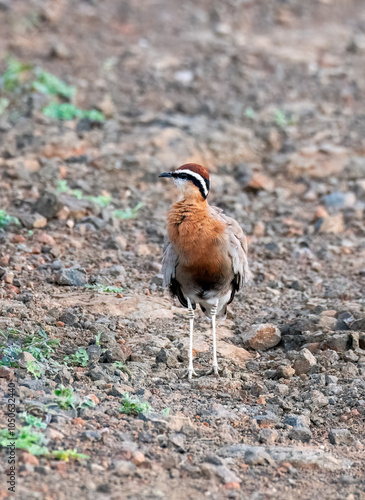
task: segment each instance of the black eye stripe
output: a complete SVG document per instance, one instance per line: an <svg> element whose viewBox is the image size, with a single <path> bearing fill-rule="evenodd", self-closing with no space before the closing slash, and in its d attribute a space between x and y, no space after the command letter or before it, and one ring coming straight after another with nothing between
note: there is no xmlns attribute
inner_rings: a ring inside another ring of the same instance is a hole
<svg viewBox="0 0 365 500"><path fill-rule="evenodd" d="M174 172L172 175L173 177L180 178L184 180L188 180L192 181L195 186L198 187L204 199L206 199L209 191L210 185L210 181L206 179L202 176L199 173L199 178L195 177L195 176L188 173L182 172L183 173L178 172ZM204 182L204 186L203 187L202 182Z"/></svg>

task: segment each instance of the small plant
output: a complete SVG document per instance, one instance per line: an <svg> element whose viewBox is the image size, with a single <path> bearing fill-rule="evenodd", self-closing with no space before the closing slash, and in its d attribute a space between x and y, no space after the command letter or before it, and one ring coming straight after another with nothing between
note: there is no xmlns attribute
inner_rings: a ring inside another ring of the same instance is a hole
<svg viewBox="0 0 365 500"><path fill-rule="evenodd" d="M98 346L100 346L101 332L100 332L96 335L95 340L95 344Z"/></svg>
<svg viewBox="0 0 365 500"><path fill-rule="evenodd" d="M26 365L27 371L33 375L35 379L39 379L44 373L44 369L41 364L36 361L32 360L33 361L28 361Z"/></svg>
<svg viewBox="0 0 365 500"><path fill-rule="evenodd" d="M57 398L57 403L60 408L66 410L70 408L75 408L75 403L76 399L74 395L73 394L73 389L71 388L65 388L62 384L61 386L60 386L54 391L55 395Z"/></svg>
<svg viewBox="0 0 365 500"><path fill-rule="evenodd" d="M113 216L117 219L126 220L135 218L137 215L139 210L143 207L143 203L139 203L133 208L128 208L125 210L118 209L113 212Z"/></svg>
<svg viewBox="0 0 365 500"><path fill-rule="evenodd" d="M78 453L76 448L75 447L72 451L71 449L65 450L60 450L62 449L52 451L52 457L58 460L61 460L67 462L71 459L74 460L88 460L89 456L85 454Z"/></svg>
<svg viewBox="0 0 365 500"><path fill-rule="evenodd" d="M43 109L44 115L51 118L59 120L72 120L76 118L86 118L93 121L103 122L105 118L103 114L96 110L83 110L74 106L73 104L69 103L65 103L51 102L48 106Z"/></svg>
<svg viewBox="0 0 365 500"><path fill-rule="evenodd" d="M170 414L170 408L165 408L165 409L161 411L163 412L161 412L163 417L168 417Z"/></svg>
<svg viewBox="0 0 365 500"><path fill-rule="evenodd" d="M10 432L6 429L0 430L0 447L7 447L9 441L15 441L15 445L17 449L23 449L36 456L47 455L49 451L46 445L48 441L44 435L40 433L32 431L31 426L27 426L21 428L14 432Z"/></svg>
<svg viewBox="0 0 365 500"><path fill-rule="evenodd" d="M0 117L3 113L4 114L10 103L10 100L5 97L1 97L0 100Z"/></svg>
<svg viewBox="0 0 365 500"><path fill-rule="evenodd" d="M7 68L5 72L0 79L0 85L4 90L8 92L12 92L16 90L21 84L24 80L27 73L32 69L32 65L22 63L17 60L13 58L8 58Z"/></svg>
<svg viewBox="0 0 365 500"><path fill-rule="evenodd" d="M26 412L20 413L20 417L28 426L33 427L39 429L43 429L47 428L47 423L43 421L42 420L42 419Z"/></svg>
<svg viewBox="0 0 365 500"><path fill-rule="evenodd" d="M286 115L284 111L278 109L275 112L274 118L276 123L279 127L286 128L288 125L288 120Z"/></svg>
<svg viewBox="0 0 365 500"><path fill-rule="evenodd" d="M256 117L256 113L252 107L249 107L245 109L244 115L249 118L254 120Z"/></svg>
<svg viewBox="0 0 365 500"><path fill-rule="evenodd" d="M40 68L35 68L36 79L32 85L34 90L44 94L53 95L59 96L67 99L71 99L76 93L76 89L68 85L57 77L47 72Z"/></svg>
<svg viewBox="0 0 365 500"><path fill-rule="evenodd" d="M116 287L98 284L94 284L92 285L89 284L85 285L85 287L91 290L98 291L96 292L111 293L121 293L125 290L121 287Z"/></svg>
<svg viewBox="0 0 365 500"><path fill-rule="evenodd" d="M57 183L57 192L61 193L68 192L70 189L66 180L58 180Z"/></svg>
<svg viewBox="0 0 365 500"><path fill-rule="evenodd" d="M124 370L124 366L122 362L120 361L116 361L112 364L114 365L116 369L118 369L122 371Z"/></svg>
<svg viewBox="0 0 365 500"><path fill-rule="evenodd" d="M24 350L28 352L34 356L38 361L48 360L54 352L54 347L59 346L59 339L49 339L47 334L44 330L40 330L40 331L26 337L24 341Z"/></svg>
<svg viewBox="0 0 365 500"><path fill-rule="evenodd" d="M77 406L77 408L82 409L90 409L95 407L95 403L92 398L88 396L80 402Z"/></svg>
<svg viewBox="0 0 365 500"><path fill-rule="evenodd" d="M88 200L94 203L100 207L100 208L104 208L108 206L111 202L111 195L108 193L97 196L85 195L81 189L71 189L68 185L67 180L58 180L57 185L57 191L60 193L68 193L74 197L79 200Z"/></svg>
<svg viewBox="0 0 365 500"><path fill-rule="evenodd" d="M8 215L6 211L2 209L1 211L0 209L0 228L3 228L11 224L15 224L17 225L19 224L19 220L15 217Z"/></svg>
<svg viewBox="0 0 365 500"><path fill-rule="evenodd" d="M20 345L16 344L10 344L12 345L8 345L1 348L2 353L2 357L0 360L0 365L9 367L18 368L19 366L19 360L18 362L19 355L22 351L22 349Z"/></svg>
<svg viewBox="0 0 365 500"><path fill-rule="evenodd" d="M87 352L84 348L80 348L76 353L65 357L64 362L71 365L78 366L86 367L88 363L89 357Z"/></svg>
<svg viewBox="0 0 365 500"><path fill-rule="evenodd" d="M141 413L144 414L148 414L152 409L148 402L142 402L137 399L130 396L128 392L125 392L122 398L122 405L119 409L121 413L128 414L132 414L137 415Z"/></svg>
<svg viewBox="0 0 365 500"><path fill-rule="evenodd" d="M115 361L113 364L115 368L128 374L129 375L131 375L131 373L129 369L120 361Z"/></svg>

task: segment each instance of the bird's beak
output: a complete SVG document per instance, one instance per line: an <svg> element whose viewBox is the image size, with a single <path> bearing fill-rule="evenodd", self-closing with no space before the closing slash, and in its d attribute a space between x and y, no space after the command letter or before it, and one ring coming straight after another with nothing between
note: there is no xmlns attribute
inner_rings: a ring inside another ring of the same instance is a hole
<svg viewBox="0 0 365 500"><path fill-rule="evenodd" d="M166 172L161 174L160 173L159 177L164 177L171 178L172 176L172 172Z"/></svg>

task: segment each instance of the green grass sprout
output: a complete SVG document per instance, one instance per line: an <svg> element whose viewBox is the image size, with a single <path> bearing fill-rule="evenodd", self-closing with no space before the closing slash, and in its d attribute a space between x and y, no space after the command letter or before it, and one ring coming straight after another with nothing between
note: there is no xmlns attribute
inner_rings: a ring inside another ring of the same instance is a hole
<svg viewBox="0 0 365 500"><path fill-rule="evenodd" d="M68 120L72 120L76 118L86 118L93 121L103 122L105 118L103 114L96 110L83 110L74 106L73 104L69 103L64 103L52 102L47 106L43 110L44 115L50 118L67 121Z"/></svg>
<svg viewBox="0 0 365 500"><path fill-rule="evenodd" d="M121 413L128 414L138 415L139 414L148 414L152 409L148 402L141 402L136 398L132 398L128 392L125 392L122 398L122 405L119 409Z"/></svg>
<svg viewBox="0 0 365 500"><path fill-rule="evenodd" d="M125 289L121 287L110 286L106 285L96 284L88 284L84 286L91 290L104 293L121 293L126 290Z"/></svg>
<svg viewBox="0 0 365 500"><path fill-rule="evenodd" d="M3 228L11 224L15 224L17 225L19 224L19 220L15 217L11 216L8 214L7 214L6 210L1 209L0 212L0 228Z"/></svg>
<svg viewBox="0 0 365 500"><path fill-rule="evenodd" d="M81 366L86 367L88 363L89 357L87 351L83 348L79 348L77 352L74 354L65 357L64 360L65 363L75 366Z"/></svg>
<svg viewBox="0 0 365 500"><path fill-rule="evenodd" d="M71 388L66 388L62 385L60 385L54 392L58 406L62 409L66 410L75 407L76 398L73 394L73 389Z"/></svg>
<svg viewBox="0 0 365 500"><path fill-rule="evenodd" d="M78 453L76 448L72 449L74 450L68 449L69 450L64 450L60 449L52 451L52 457L58 460L63 460L61 461L69 462L70 459L75 460L87 460L89 459L89 455Z"/></svg>
<svg viewBox="0 0 365 500"><path fill-rule="evenodd" d="M113 216L117 219L126 220L135 218L137 215L139 210L143 207L143 203L139 202L134 208L128 208L125 210L118 209L113 212Z"/></svg>

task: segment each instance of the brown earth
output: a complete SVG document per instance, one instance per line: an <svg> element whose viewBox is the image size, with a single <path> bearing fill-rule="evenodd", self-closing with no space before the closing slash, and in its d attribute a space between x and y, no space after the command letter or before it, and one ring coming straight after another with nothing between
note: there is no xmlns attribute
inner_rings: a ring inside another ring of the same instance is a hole
<svg viewBox="0 0 365 500"><path fill-rule="evenodd" d="M365 4L360 0L300 0L155 1L151 2L71 0L0 0L0 58L4 74L6 54L44 69L78 89L73 103L83 109L97 109L106 115L103 124L89 119L53 120L42 113L50 98L23 82L7 92L0 79L0 208L21 221L0 228L0 325L4 355L16 346L27 352L27 344L40 330L60 342L48 360L41 358L39 379L26 369L30 354L20 354L10 369L0 367L1 429L7 426L8 377L16 383L18 428L25 424L19 414L36 412L49 425L41 432L48 440L48 451L76 448L90 459L64 461L17 450L16 498L27 499L281 499L365 499ZM188 323L186 311L174 304L163 289L160 273L166 211L177 192L157 175L192 160L210 168L212 180L210 201L238 220L249 239L249 259L254 278L231 306L227 321L218 323L219 378L203 375L211 363L211 338L208 324L199 312L196 322L195 367L202 376L189 383L181 377L187 365ZM282 331L279 345L255 352L246 340L249 329L262 323L271 323ZM93 408L59 409L53 390L61 385L72 387L79 401L90 395L96 404ZM127 415L120 411L124 392L153 407L149 414ZM6 452L2 450L0 498L12 498L6 487ZM83 348L89 353L84 367L63 360ZM129 219L119 219L114 211L132 209L140 203L144 205ZM124 288L107 293L106 286ZM104 286L96 290L84 284Z"/></svg>

